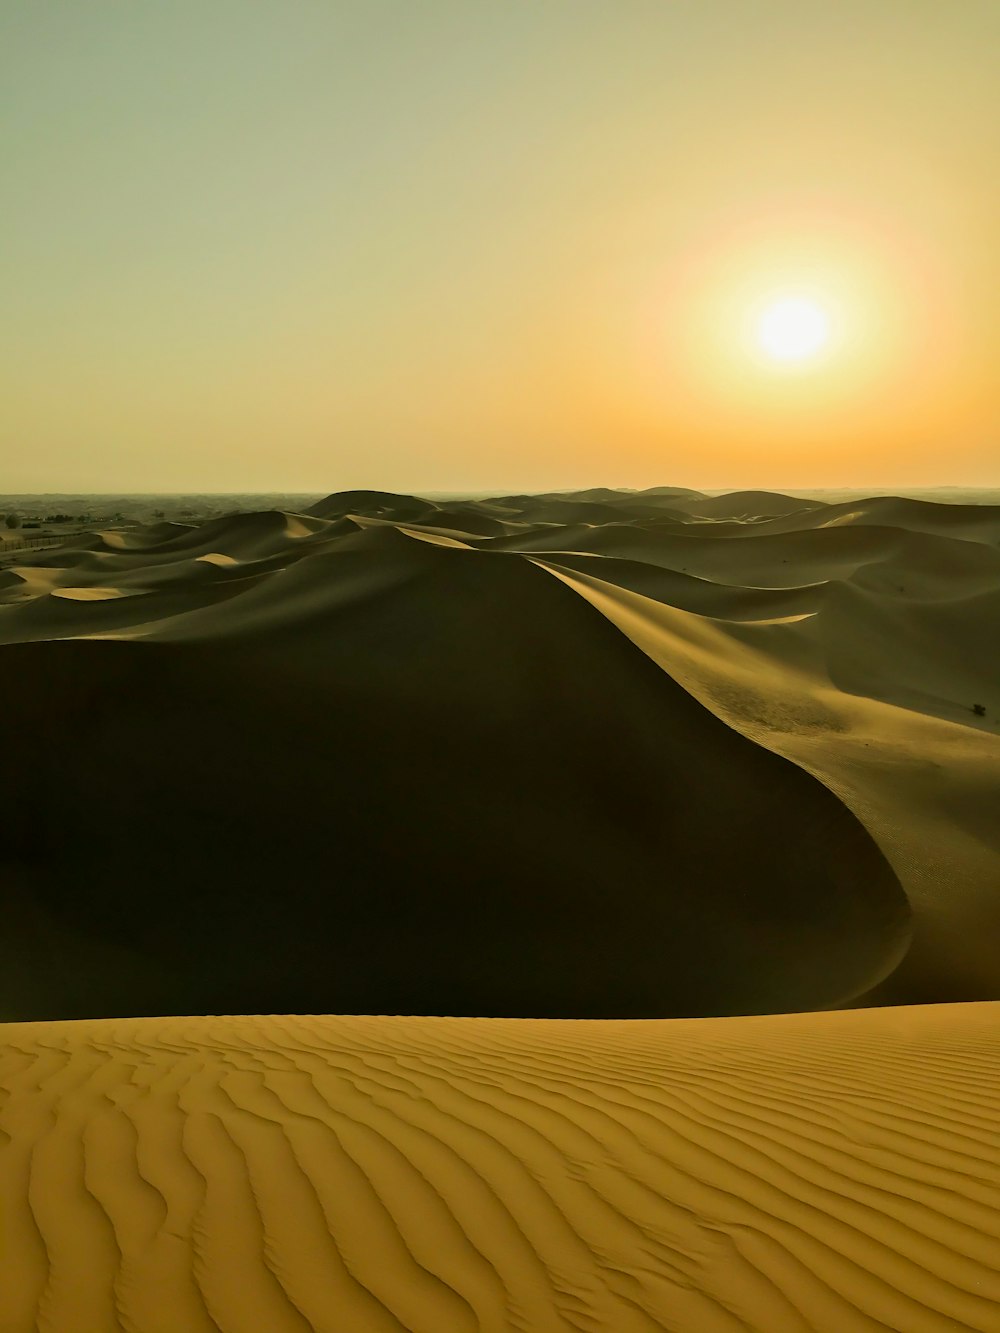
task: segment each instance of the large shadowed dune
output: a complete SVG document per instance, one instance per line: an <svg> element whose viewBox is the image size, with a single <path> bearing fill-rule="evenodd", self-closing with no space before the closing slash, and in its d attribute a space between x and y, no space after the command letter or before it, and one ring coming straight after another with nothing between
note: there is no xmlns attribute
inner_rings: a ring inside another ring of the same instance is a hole
<svg viewBox="0 0 1000 1333"><path fill-rule="evenodd" d="M0 573L0 731L9 774L0 872L13 907L3 944L5 1012L10 1018L277 1008L527 1015L698 1015L824 1007L868 997L874 1002L1000 997L1000 967L989 944L1000 924L1000 836L997 831L1000 701L994 686L1000 552L985 539L998 518L991 506L916 505L879 499L843 508L756 492L716 498L660 488L458 501L359 491L330 496L305 515L270 512L88 536L74 545L7 559Z"/></svg>
<svg viewBox="0 0 1000 1333"><path fill-rule="evenodd" d="M17 715L4 719L3 744L24 774L7 801L6 865L38 936L51 927L49 955L34 958L20 945L6 961L8 1017L148 1012L339 1011L575 1016L720 1014L809 1008L845 1002L889 973L906 945L909 907L893 873L860 822L816 779L723 724L562 582L522 558L435 547L387 530L376 532L385 554L413 547L405 574L390 560L386 579L351 597L352 582L379 568L374 550L363 569L345 553L299 563L225 603L170 621L141 640L9 644L0 656L3 692L18 695ZM122 976L99 965L109 947L135 962Z"/></svg>

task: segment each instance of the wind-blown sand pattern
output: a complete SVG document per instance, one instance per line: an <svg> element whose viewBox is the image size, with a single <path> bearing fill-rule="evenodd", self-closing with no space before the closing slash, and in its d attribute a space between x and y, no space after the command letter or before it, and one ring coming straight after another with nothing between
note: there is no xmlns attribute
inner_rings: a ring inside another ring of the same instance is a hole
<svg viewBox="0 0 1000 1333"><path fill-rule="evenodd" d="M0 999L0 1030L0 1333L233 1333L538 1330L691 1333L1000 1330L1000 898L1000 511L885 498L828 505L757 493L711 498L667 489L443 504L371 492L332 496L304 515L273 512L87 536L78 545L11 557L0 571L0 739L4 761ZM483 1017L184 1017L263 1013L478 1015Z"/></svg>
<svg viewBox="0 0 1000 1333"><path fill-rule="evenodd" d="M1000 1321L1000 1005L975 1004L725 1019L631 1022L405 1018L192 1018L13 1024L2 1030L3 1248L0 1258L0 1329L139 1333L377 1333L679 1331L686 1333L998 1330Z"/></svg>

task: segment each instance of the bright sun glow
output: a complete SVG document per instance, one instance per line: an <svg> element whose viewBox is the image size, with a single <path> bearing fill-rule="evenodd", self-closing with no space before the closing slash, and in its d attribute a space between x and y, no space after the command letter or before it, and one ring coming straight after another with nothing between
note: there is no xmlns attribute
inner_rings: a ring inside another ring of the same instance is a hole
<svg viewBox="0 0 1000 1333"><path fill-rule="evenodd" d="M770 302L761 312L756 324L756 340L760 349L770 358L781 363L797 363L809 361L818 355L828 342L830 334L830 321L827 312L817 302L799 297L787 297Z"/></svg>

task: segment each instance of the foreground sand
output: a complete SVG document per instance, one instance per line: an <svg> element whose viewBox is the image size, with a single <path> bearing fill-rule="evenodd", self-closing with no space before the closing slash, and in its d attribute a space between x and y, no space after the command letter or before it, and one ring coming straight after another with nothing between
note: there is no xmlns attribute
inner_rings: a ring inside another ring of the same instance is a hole
<svg viewBox="0 0 1000 1333"><path fill-rule="evenodd" d="M696 1333L1000 1330L1000 1005L984 1003L748 1018L630 1022L353 1017L177 1018L6 1025L2 1030L2 1234L0 1326L6 1333L103 1333L125 1328L132 1333L359 1333L533 1330Z"/></svg>

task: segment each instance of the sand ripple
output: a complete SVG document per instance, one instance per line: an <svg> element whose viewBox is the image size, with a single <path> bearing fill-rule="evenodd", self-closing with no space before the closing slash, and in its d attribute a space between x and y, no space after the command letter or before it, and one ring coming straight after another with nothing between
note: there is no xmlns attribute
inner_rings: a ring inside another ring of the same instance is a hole
<svg viewBox="0 0 1000 1333"><path fill-rule="evenodd" d="M7 1333L126 1329L139 1333L347 1330L351 1333L552 1330L785 1332L997 1330L1000 1315L1000 1011L980 1005L736 1019L638 1023L369 1018L214 1018L19 1025L2 1030L5 1244L0 1267L0 1324Z"/></svg>

